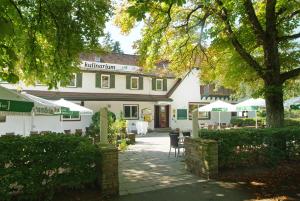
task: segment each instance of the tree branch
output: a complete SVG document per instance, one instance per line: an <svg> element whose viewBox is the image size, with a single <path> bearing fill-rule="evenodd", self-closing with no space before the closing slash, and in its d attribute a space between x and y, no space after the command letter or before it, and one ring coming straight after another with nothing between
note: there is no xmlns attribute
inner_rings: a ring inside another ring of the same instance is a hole
<svg viewBox="0 0 300 201"><path fill-rule="evenodd" d="M21 19L23 20L23 16L21 11L18 7L13 0L9 0L9 1L14 7L17 11Z"/></svg>
<svg viewBox="0 0 300 201"><path fill-rule="evenodd" d="M265 33L257 17L251 0L244 0L245 11L246 11L248 18L250 22L251 23L258 40L262 43L264 39L265 35Z"/></svg>
<svg viewBox="0 0 300 201"><path fill-rule="evenodd" d="M279 42L280 41L293 40L299 38L300 38L300 31L299 33L290 35L282 36L277 38Z"/></svg>
<svg viewBox="0 0 300 201"><path fill-rule="evenodd" d="M281 80L282 83L291 78L296 77L300 75L300 68L295 68L297 69L294 69L290 71L282 73L281 74L280 76Z"/></svg>
<svg viewBox="0 0 300 201"><path fill-rule="evenodd" d="M227 34L231 41L235 49L242 58L257 72L260 77L264 78L264 73L261 66L260 65L246 50L239 41L235 35L232 29L230 22L229 22L227 9L224 6L223 8L223 4L221 0L217 0L217 2L222 8L220 14L221 19L222 19L225 24L227 32Z"/></svg>

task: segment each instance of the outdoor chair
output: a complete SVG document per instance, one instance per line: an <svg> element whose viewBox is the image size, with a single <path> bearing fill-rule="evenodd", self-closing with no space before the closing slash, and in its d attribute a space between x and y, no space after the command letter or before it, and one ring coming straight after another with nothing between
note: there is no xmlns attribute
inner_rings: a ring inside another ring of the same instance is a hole
<svg viewBox="0 0 300 201"><path fill-rule="evenodd" d="M83 133L82 129L75 129L75 135L82 136L83 134Z"/></svg>
<svg viewBox="0 0 300 201"><path fill-rule="evenodd" d="M184 144L180 143L179 142L179 132L178 134L174 133L171 133L169 134L170 138L170 143L169 156L170 158L171 149L174 148L175 150L175 157L178 157L180 153L180 149L183 148L184 148Z"/></svg>
<svg viewBox="0 0 300 201"><path fill-rule="evenodd" d="M38 131L30 131L30 135L38 135Z"/></svg>
<svg viewBox="0 0 300 201"><path fill-rule="evenodd" d="M189 131L183 131L182 134L184 137L190 137L191 136L191 132Z"/></svg>
<svg viewBox="0 0 300 201"><path fill-rule="evenodd" d="M64 130L64 133L68 135L72 134L71 133L71 130Z"/></svg>

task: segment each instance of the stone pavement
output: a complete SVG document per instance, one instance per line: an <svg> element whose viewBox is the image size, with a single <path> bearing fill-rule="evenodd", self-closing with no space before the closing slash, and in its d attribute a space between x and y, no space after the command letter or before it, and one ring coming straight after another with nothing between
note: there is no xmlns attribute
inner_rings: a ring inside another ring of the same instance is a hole
<svg viewBox="0 0 300 201"><path fill-rule="evenodd" d="M129 149L124 152L119 154L119 173L120 191L120 195L124 195L157 190L164 188L168 188L181 185L190 184L203 181L203 180L189 173L185 169L185 165L182 157L175 158L173 149L170 157L168 157L169 147L169 138L167 133L152 133L142 137L137 137L135 145L129 147Z"/></svg>
<svg viewBox="0 0 300 201"><path fill-rule="evenodd" d="M136 145L130 146L128 150L119 154L119 169L120 197L114 199L114 201L175 201L194 201L206 200L210 201L227 200L229 201L250 200L251 194L242 188L242 185L234 183L229 183L214 181L208 181L195 176L186 171L183 157L175 158L173 149L170 157L168 157L169 147L169 138L167 134L159 133L153 133L143 137L137 137L137 141Z"/></svg>

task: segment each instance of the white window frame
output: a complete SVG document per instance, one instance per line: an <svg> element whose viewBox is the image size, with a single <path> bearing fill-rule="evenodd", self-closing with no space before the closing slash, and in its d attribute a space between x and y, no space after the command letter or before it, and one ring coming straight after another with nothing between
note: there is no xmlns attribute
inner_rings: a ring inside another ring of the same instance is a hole
<svg viewBox="0 0 300 201"><path fill-rule="evenodd" d="M139 77L131 77L131 78L130 82L131 80L130 84L131 86L130 87L131 89L135 89L135 90L139 89ZM132 82L135 78L137 81L137 87L135 88L131 87L133 86L132 83L134 82Z"/></svg>
<svg viewBox="0 0 300 201"><path fill-rule="evenodd" d="M65 87L73 88L77 87L77 74L75 73L73 73L74 77L74 86L72 85L68 85Z"/></svg>
<svg viewBox="0 0 300 201"><path fill-rule="evenodd" d="M61 115L61 121L81 121L81 116L79 113L79 117L73 118L72 118L70 114L69 117L70 118L65 118L64 115Z"/></svg>
<svg viewBox="0 0 300 201"><path fill-rule="evenodd" d="M137 104L125 104L124 103L123 108L124 119L133 120L138 120L139 118L139 105ZM130 107L130 117L125 117L125 107ZM137 107L137 116L135 117L132 116L132 107Z"/></svg>
<svg viewBox="0 0 300 201"><path fill-rule="evenodd" d="M156 79L156 90L159 91L163 91L163 79ZM161 83L161 87L159 90L158 85L158 81L162 82Z"/></svg>
<svg viewBox="0 0 300 201"><path fill-rule="evenodd" d="M101 88L110 88L110 75L105 74L101 74ZM108 77L108 86L106 87L103 86L103 77Z"/></svg>

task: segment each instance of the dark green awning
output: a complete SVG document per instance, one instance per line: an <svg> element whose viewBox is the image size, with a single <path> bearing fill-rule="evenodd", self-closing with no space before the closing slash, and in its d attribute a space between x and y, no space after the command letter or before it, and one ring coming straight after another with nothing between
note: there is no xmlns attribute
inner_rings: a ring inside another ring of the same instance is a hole
<svg viewBox="0 0 300 201"><path fill-rule="evenodd" d="M0 99L0 111L11 112L31 112L34 105L34 103L32 102L19 101L11 100Z"/></svg>

